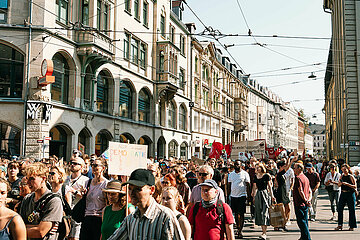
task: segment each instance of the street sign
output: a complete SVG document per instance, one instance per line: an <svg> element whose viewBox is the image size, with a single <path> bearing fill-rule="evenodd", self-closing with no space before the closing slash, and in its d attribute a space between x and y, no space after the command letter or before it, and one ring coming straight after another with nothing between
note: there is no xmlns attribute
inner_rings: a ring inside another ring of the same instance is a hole
<svg viewBox="0 0 360 240"><path fill-rule="evenodd" d="M50 137L45 137L45 140L49 140L49 141L53 139Z"/></svg>
<svg viewBox="0 0 360 240"><path fill-rule="evenodd" d="M342 142L340 145L340 148L344 148L344 144Z"/></svg>
<svg viewBox="0 0 360 240"><path fill-rule="evenodd" d="M349 144L347 142L345 145L345 148L349 148Z"/></svg>
<svg viewBox="0 0 360 240"><path fill-rule="evenodd" d="M43 143L45 141L42 139L37 139L37 143Z"/></svg>

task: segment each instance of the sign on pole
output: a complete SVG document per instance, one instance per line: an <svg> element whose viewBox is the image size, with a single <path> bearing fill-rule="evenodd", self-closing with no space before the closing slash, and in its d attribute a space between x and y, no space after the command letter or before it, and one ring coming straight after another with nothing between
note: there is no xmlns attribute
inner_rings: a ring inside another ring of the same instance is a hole
<svg viewBox="0 0 360 240"><path fill-rule="evenodd" d="M265 141L263 140L258 140L254 141L246 141L233 143L231 155L231 159L236 160L234 159L239 159L239 153L250 153L250 154L258 159L261 159L265 157Z"/></svg>
<svg viewBox="0 0 360 240"><path fill-rule="evenodd" d="M147 169L147 145L143 145L123 143L113 142L109 142L109 160L108 164L109 168L109 174L130 176L133 171L139 168Z"/></svg>

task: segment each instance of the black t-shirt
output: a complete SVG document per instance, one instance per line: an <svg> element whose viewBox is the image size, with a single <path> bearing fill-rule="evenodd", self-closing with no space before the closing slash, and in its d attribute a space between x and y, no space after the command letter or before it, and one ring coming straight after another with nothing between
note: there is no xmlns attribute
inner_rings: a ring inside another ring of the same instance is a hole
<svg viewBox="0 0 360 240"><path fill-rule="evenodd" d="M264 174L262 178L258 179L256 175L255 174L254 182L256 185L258 190L265 190L267 187L268 182L271 180L269 174Z"/></svg>
<svg viewBox="0 0 360 240"><path fill-rule="evenodd" d="M280 188L284 185L286 184L285 178L284 174L285 176L286 171L284 170L279 172L278 172L276 176L276 179L278 184L278 188Z"/></svg>
<svg viewBox="0 0 360 240"><path fill-rule="evenodd" d="M196 186L198 181L196 175L196 174L191 171L189 172L184 176L187 178L187 183L191 189L195 186Z"/></svg>
<svg viewBox="0 0 360 240"><path fill-rule="evenodd" d="M214 169L214 173L213 180L216 181L219 186L220 186L221 180L222 182L222 177L220 171L218 169Z"/></svg>

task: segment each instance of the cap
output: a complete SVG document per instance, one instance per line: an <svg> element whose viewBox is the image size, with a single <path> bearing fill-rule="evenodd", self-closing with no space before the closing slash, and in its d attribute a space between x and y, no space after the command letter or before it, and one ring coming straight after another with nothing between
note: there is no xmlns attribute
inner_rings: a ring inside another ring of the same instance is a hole
<svg viewBox="0 0 360 240"><path fill-rule="evenodd" d="M314 166L310 163L306 163L305 166L305 168L312 168Z"/></svg>
<svg viewBox="0 0 360 240"><path fill-rule="evenodd" d="M208 179L206 180L198 186L208 186L213 188L218 189L218 185L215 181L211 179Z"/></svg>
<svg viewBox="0 0 360 240"><path fill-rule="evenodd" d="M106 188L102 189L103 192L110 192L126 194L126 191L123 190L122 183L120 181L116 180L114 180L110 181L107 185Z"/></svg>
<svg viewBox="0 0 360 240"><path fill-rule="evenodd" d="M72 159L71 162L73 162L81 164L83 167L85 164L85 160L84 162L83 158L79 157L76 157Z"/></svg>
<svg viewBox="0 0 360 240"><path fill-rule="evenodd" d="M155 185L155 178L151 171L144 169L137 169L132 172L128 181L122 184L124 185L129 184L137 186L142 187L146 185L152 186Z"/></svg>

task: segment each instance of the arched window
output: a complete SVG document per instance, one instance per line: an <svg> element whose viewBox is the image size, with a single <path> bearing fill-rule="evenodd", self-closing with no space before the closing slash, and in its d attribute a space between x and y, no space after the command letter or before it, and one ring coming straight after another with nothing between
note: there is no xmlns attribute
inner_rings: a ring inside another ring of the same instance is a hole
<svg viewBox="0 0 360 240"><path fill-rule="evenodd" d="M179 126L180 130L186 131L186 110L184 106L182 105L181 104L179 111Z"/></svg>
<svg viewBox="0 0 360 240"><path fill-rule="evenodd" d="M69 73L69 66L66 60L60 53L56 53L53 57L52 59L54 64L54 67L53 76L55 76L55 81L51 86L51 99L54 101L60 102L66 104L68 103Z"/></svg>
<svg viewBox="0 0 360 240"><path fill-rule="evenodd" d="M150 98L149 96L145 90L141 90L139 93L138 104L138 111L139 121L146 122L150 122Z"/></svg>
<svg viewBox="0 0 360 240"><path fill-rule="evenodd" d="M19 155L20 153L21 130L11 125L9 125L5 123L0 122L0 142L1 150L0 157L9 158L13 155Z"/></svg>
<svg viewBox="0 0 360 240"><path fill-rule="evenodd" d="M176 128L176 110L173 102L170 102L168 108L168 127L172 128Z"/></svg>
<svg viewBox="0 0 360 240"><path fill-rule="evenodd" d="M178 149L178 144L177 142L173 140L173 141L170 142L168 146L168 156L171 157L177 157Z"/></svg>
<svg viewBox="0 0 360 240"><path fill-rule="evenodd" d="M180 146L180 159L185 160L189 159L188 158L187 152L188 150L188 146L186 142L183 142Z"/></svg>
<svg viewBox="0 0 360 240"><path fill-rule="evenodd" d="M131 114L132 106L132 91L128 82L123 82L120 87L119 107L119 116L127 118L132 118Z"/></svg>
<svg viewBox="0 0 360 240"><path fill-rule="evenodd" d="M62 157L65 159L66 159L67 139L68 137L66 131L60 126L56 126L50 130L50 135L51 139L49 143L49 151L50 155L55 155L60 158Z"/></svg>
<svg viewBox="0 0 360 240"><path fill-rule="evenodd" d="M107 132L103 130L96 135L95 140L95 153L98 157L99 156L108 148L109 142L111 139L111 138Z"/></svg>
<svg viewBox="0 0 360 240"><path fill-rule="evenodd" d="M108 78L103 71L101 71L98 76L97 79L97 97L96 101L97 105L97 111L99 112L108 113L108 108L109 82Z"/></svg>
<svg viewBox="0 0 360 240"><path fill-rule="evenodd" d="M22 94L24 75L24 56L19 52L13 48L9 46L0 43L0 56L1 54L0 63L0 97L4 97L21 98Z"/></svg>

